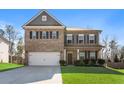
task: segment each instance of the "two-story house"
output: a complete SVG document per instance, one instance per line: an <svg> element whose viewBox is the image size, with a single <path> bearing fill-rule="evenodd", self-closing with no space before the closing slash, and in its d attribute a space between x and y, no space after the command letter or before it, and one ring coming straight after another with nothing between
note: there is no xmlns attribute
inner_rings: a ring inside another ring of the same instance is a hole
<svg viewBox="0 0 124 93"><path fill-rule="evenodd" d="M23 26L23 27L25 31L25 53L26 63L24 64L33 65L59 65L59 60L64 60L68 63L66 64L73 64L75 60L92 59L97 59L99 56L99 52L102 47L103 46L99 45L99 35L101 32L101 30L91 29L73 28L69 28L64 25L54 17L51 15L45 10L42 11L37 14L37 15L32 18L26 23Z"/></svg>

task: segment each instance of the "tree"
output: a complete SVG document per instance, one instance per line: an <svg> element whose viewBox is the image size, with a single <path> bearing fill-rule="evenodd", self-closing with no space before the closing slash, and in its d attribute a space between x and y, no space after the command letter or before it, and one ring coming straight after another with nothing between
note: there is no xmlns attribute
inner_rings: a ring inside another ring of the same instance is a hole
<svg viewBox="0 0 124 93"><path fill-rule="evenodd" d="M108 61L110 54L110 50L108 37L107 35L103 40L103 45L104 47L102 49L102 58L106 60L107 61Z"/></svg>
<svg viewBox="0 0 124 93"><path fill-rule="evenodd" d="M24 38L20 37L17 43L16 50L17 48L16 55L16 62L20 63L24 62L23 61L24 54L23 56L24 50L24 44L23 39Z"/></svg>
<svg viewBox="0 0 124 93"><path fill-rule="evenodd" d="M120 50L120 55L121 55L120 57L121 63L124 59L124 46L122 46Z"/></svg>
<svg viewBox="0 0 124 93"><path fill-rule="evenodd" d="M0 35L2 35L3 37L4 33L3 29L0 29Z"/></svg>
<svg viewBox="0 0 124 93"><path fill-rule="evenodd" d="M9 62L12 63L12 57L15 51L15 43L18 38L18 33L16 29L15 31L15 28L11 25L6 25L4 29L5 36L8 40L10 42L9 45L9 54L10 58Z"/></svg>
<svg viewBox="0 0 124 93"><path fill-rule="evenodd" d="M115 62L119 62L119 60L117 54L115 54L114 61Z"/></svg>
<svg viewBox="0 0 124 93"><path fill-rule="evenodd" d="M121 49L121 54L124 58L124 45Z"/></svg>
<svg viewBox="0 0 124 93"><path fill-rule="evenodd" d="M113 59L118 58L119 49L118 48L118 42L114 39L109 42L109 46L111 51L111 59L113 63L114 61L115 60ZM117 56L117 57L116 58L116 56Z"/></svg>
<svg viewBox="0 0 124 93"><path fill-rule="evenodd" d="M24 51L24 46L23 39L24 38L20 37L17 44L17 55L20 57L22 57L22 55Z"/></svg>

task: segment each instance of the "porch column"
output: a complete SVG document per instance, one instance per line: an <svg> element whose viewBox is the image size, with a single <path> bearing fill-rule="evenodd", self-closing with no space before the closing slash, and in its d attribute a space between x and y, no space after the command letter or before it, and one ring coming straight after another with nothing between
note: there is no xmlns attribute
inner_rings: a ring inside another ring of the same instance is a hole
<svg viewBox="0 0 124 93"><path fill-rule="evenodd" d="M79 49L77 49L77 60L79 60Z"/></svg>
<svg viewBox="0 0 124 93"><path fill-rule="evenodd" d="M66 61L66 49L64 49L64 61Z"/></svg>

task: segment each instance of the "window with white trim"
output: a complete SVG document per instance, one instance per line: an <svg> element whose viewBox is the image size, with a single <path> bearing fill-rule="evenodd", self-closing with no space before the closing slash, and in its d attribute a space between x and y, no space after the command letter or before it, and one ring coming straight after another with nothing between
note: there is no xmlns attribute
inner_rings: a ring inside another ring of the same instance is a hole
<svg viewBox="0 0 124 93"><path fill-rule="evenodd" d="M78 37L78 43L84 43L84 34L79 34Z"/></svg>
<svg viewBox="0 0 124 93"><path fill-rule="evenodd" d="M52 39L56 39L57 37L57 33L58 32L54 31L52 33Z"/></svg>
<svg viewBox="0 0 124 93"><path fill-rule="evenodd" d="M67 34L67 43L70 44L72 43L72 34Z"/></svg>
<svg viewBox="0 0 124 93"><path fill-rule="evenodd" d="M36 39L36 32L34 31L32 31L32 39Z"/></svg>
<svg viewBox="0 0 124 93"><path fill-rule="evenodd" d="M42 16L42 21L47 21L47 16L45 15Z"/></svg>
<svg viewBox="0 0 124 93"><path fill-rule="evenodd" d="M95 35L93 34L89 34L89 42L92 43L90 44L95 43Z"/></svg>
<svg viewBox="0 0 124 93"><path fill-rule="evenodd" d="M94 52L90 52L90 59L95 59L96 57L96 53Z"/></svg>
<svg viewBox="0 0 124 93"><path fill-rule="evenodd" d="M47 38L47 34L46 31L43 31L42 34L42 39L46 39Z"/></svg>
<svg viewBox="0 0 124 93"><path fill-rule="evenodd" d="M84 60L85 58L85 52L80 52L79 57L80 55L80 60Z"/></svg>

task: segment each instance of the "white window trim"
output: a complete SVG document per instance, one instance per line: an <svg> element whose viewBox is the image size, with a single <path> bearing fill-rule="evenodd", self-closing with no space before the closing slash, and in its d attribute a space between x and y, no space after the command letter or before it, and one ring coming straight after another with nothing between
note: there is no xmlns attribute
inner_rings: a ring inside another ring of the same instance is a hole
<svg viewBox="0 0 124 93"><path fill-rule="evenodd" d="M32 31L32 39L36 39L36 32L34 31Z"/></svg>
<svg viewBox="0 0 124 93"><path fill-rule="evenodd" d="M73 38L72 39L72 34L67 34L67 40L72 40ZM71 37L71 39L68 38Z"/></svg>
<svg viewBox="0 0 124 93"><path fill-rule="evenodd" d="M89 36L95 36L95 34L89 34Z"/></svg>
<svg viewBox="0 0 124 93"><path fill-rule="evenodd" d="M52 34L52 39L56 39L57 37L57 31L53 31Z"/></svg>
<svg viewBox="0 0 124 93"><path fill-rule="evenodd" d="M45 15L42 16L42 21L47 21L47 16Z"/></svg>
<svg viewBox="0 0 124 93"><path fill-rule="evenodd" d="M80 40L81 40L82 40L84 44L84 34L78 34L78 44ZM81 37L81 39L79 38ZM82 39L82 37L83 37L83 38Z"/></svg>
<svg viewBox="0 0 124 93"><path fill-rule="evenodd" d="M42 38L44 39L46 39L46 34L47 35L46 31L43 31L42 34ZM44 38L44 37L45 37L45 38Z"/></svg>
<svg viewBox="0 0 124 93"><path fill-rule="evenodd" d="M94 52L90 52L90 58L95 58L96 57L96 53Z"/></svg>
<svg viewBox="0 0 124 93"><path fill-rule="evenodd" d="M79 55L79 57L84 57L85 60L85 52L80 52ZM84 56L81 55L82 53L83 55Z"/></svg>
<svg viewBox="0 0 124 93"><path fill-rule="evenodd" d="M72 36L72 34L67 34L67 36Z"/></svg>
<svg viewBox="0 0 124 93"><path fill-rule="evenodd" d="M78 34L78 36L84 36L84 34Z"/></svg>
<svg viewBox="0 0 124 93"><path fill-rule="evenodd" d="M89 36L89 40L95 40L95 35L94 34L90 34ZM92 37L94 38L91 38Z"/></svg>

